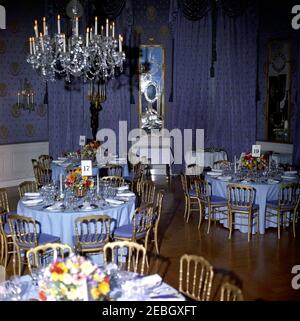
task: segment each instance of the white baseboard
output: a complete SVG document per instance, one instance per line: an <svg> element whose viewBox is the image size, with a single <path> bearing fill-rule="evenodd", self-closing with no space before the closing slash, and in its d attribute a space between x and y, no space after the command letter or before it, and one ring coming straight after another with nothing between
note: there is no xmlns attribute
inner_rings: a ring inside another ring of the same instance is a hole
<svg viewBox="0 0 300 321"><path fill-rule="evenodd" d="M31 159L38 158L39 155L44 154L49 154L49 146L48 142L39 142L37 143L11 144L12 145L0 145L0 187L10 187L15 186L26 180L33 180L34 178Z"/></svg>

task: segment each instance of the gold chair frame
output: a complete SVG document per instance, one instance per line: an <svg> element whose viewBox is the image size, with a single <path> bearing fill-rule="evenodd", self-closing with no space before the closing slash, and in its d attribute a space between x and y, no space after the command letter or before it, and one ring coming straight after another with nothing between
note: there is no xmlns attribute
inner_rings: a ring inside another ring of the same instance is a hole
<svg viewBox="0 0 300 321"><path fill-rule="evenodd" d="M0 283L4 282L6 279L6 270L5 266L1 265L0 266Z"/></svg>
<svg viewBox="0 0 300 321"><path fill-rule="evenodd" d="M241 289L236 286L227 282L223 284L221 288L221 292L220 301L242 301L244 300L243 295Z"/></svg>
<svg viewBox="0 0 300 321"><path fill-rule="evenodd" d="M50 170L45 168L40 164L36 165L34 165L33 168L34 174L38 187L41 187L46 184L49 184L52 180L50 172Z"/></svg>
<svg viewBox="0 0 300 321"><path fill-rule="evenodd" d="M104 255L104 263L106 264L109 262L108 257L111 252L111 262L116 263L121 269L124 265L123 258L126 258L125 268L127 271L131 271L143 275L144 273L146 257L146 250L144 246L135 242L129 241L118 241L112 242L106 244L103 249ZM122 253L120 257L118 251L127 247L127 253ZM140 261L140 271L138 271L139 265Z"/></svg>
<svg viewBox="0 0 300 321"><path fill-rule="evenodd" d="M38 190L38 186L36 182L37 181L25 181L21 183L20 183L18 187L18 190L20 198L23 198L25 193L28 192L37 192Z"/></svg>
<svg viewBox="0 0 300 321"><path fill-rule="evenodd" d="M274 223L270 218L275 217L277 218L277 229L278 239L280 239L281 229L281 218L283 214L283 229L286 225L287 221L287 213L294 213L290 216L292 217L293 235L296 238L296 227L297 215L299 207L300 199L300 183L289 183L287 184L283 184L280 189L278 193L278 203L276 208L266 206L266 221ZM274 212L270 211L273 210Z"/></svg>
<svg viewBox="0 0 300 321"><path fill-rule="evenodd" d="M111 222L111 217L106 215L91 215L87 216L81 217L76 218L75 223L75 236L76 238L75 251L82 254L86 254L90 255L95 254L100 254L103 250L103 246L110 241L111 236L110 232ZM80 237L84 235L85 241L81 241ZM99 246L99 237L101 240L101 246ZM100 223L100 230L97 228Z"/></svg>
<svg viewBox="0 0 300 321"><path fill-rule="evenodd" d="M153 181L147 180L141 180L139 184L138 193L139 191L140 202L140 206L148 204L152 204L154 203L155 191L156 187Z"/></svg>
<svg viewBox="0 0 300 321"><path fill-rule="evenodd" d="M157 254L159 254L158 239L158 229L160 221L162 210L164 194L164 192L165 191L161 190L157 193L156 198L156 204L154 213L155 217L155 221L153 229L154 241Z"/></svg>
<svg viewBox="0 0 300 321"><path fill-rule="evenodd" d="M112 182L118 185L116 186L118 187L123 186L125 181L123 177L119 176L106 176L101 178L102 181Z"/></svg>
<svg viewBox="0 0 300 321"><path fill-rule="evenodd" d="M227 160L217 160L219 161L215 161L213 164L213 168L215 169L219 169L223 166L230 166L231 164L231 162Z"/></svg>
<svg viewBox="0 0 300 321"><path fill-rule="evenodd" d="M215 225L216 223L216 211L221 212L227 216L226 218L219 218L219 221L226 220L224 219L228 220L227 205L227 200L226 202L225 200L223 204L212 204L211 201L211 194L212 190L210 184L206 181L202 179L196 179L194 183L195 185L196 192L200 200L201 206L201 212L199 219L198 229L200 229L201 224L202 220L202 216L206 217L205 216L205 209L207 206L208 212L208 225L207 234L209 234L211 225L211 221L213 218ZM219 210L222 208L226 208L226 210ZM204 216L202 213L203 212L204 212Z"/></svg>
<svg viewBox="0 0 300 321"><path fill-rule="evenodd" d="M214 275L213 266L206 260L200 256L184 254L180 260L179 285L179 291L188 297L194 300L201 301L209 301L210 299L212 284ZM186 265L185 285L184 282L184 271ZM192 266L195 268L192 271ZM194 271L193 275L190 274Z"/></svg>
<svg viewBox="0 0 300 321"><path fill-rule="evenodd" d="M259 232L259 208L255 209L253 207L253 197L255 192L255 188L246 185L240 184L228 184L227 187L228 212L229 218L229 239L231 239L233 229L233 225L248 226L248 243L250 240L253 223L252 222L256 217L257 232ZM248 224L237 223L233 222L233 218L245 218L246 215L248 219ZM238 207L238 210L234 209ZM238 213L239 215L234 214Z"/></svg>
<svg viewBox="0 0 300 321"><path fill-rule="evenodd" d="M113 176L122 177L122 173L123 169L121 165L115 164L109 164L104 166L103 165L102 169L106 169L107 171L107 175L105 176Z"/></svg>
<svg viewBox="0 0 300 321"><path fill-rule="evenodd" d="M51 161L54 159L50 156L45 154L43 154L39 156L38 159L39 164L46 170L50 170L51 168Z"/></svg>
<svg viewBox="0 0 300 321"><path fill-rule="evenodd" d="M46 255L48 256L53 254L53 258L52 262L56 262L57 258L62 258L63 260L66 256L66 254L69 255L73 253L72 249L68 244L54 243L49 243L47 244L38 246L27 251L26 254L27 261L30 274L32 274L32 269L35 268L40 268L41 264L41 259L43 259Z"/></svg>

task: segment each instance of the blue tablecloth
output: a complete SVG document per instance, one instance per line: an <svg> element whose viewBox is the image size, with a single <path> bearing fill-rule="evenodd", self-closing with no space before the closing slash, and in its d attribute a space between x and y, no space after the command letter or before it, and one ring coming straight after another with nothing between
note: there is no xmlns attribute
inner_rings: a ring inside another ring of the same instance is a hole
<svg viewBox="0 0 300 321"><path fill-rule="evenodd" d="M52 180L55 184L55 182L59 182L60 176L61 173L64 177L66 174L66 166L53 163L51 163L52 176ZM120 164L122 167L122 176L124 177L128 177L129 175L129 173L128 164ZM97 176L98 172L101 167L99 167L95 166L94 168L93 166L93 176ZM80 166L80 165L81 164L77 165Z"/></svg>
<svg viewBox="0 0 300 321"><path fill-rule="evenodd" d="M278 200L278 193L281 185L280 183L276 184L256 183L249 183L245 184L255 188L256 192L254 203L259 205L259 233L264 234L266 228L271 227L277 227L275 220L274 223L270 222L266 222L266 202L269 200ZM227 198L226 190L226 186L232 182L222 181L218 179L206 176L207 181L211 184L212 188L213 195L221 196ZM246 233L248 232L248 227L244 226L236 225L235 228L239 229L241 232ZM256 225L254 225L251 233L255 233L257 229ZM222 223L227 227L227 220L223 220ZM241 220L236 220L237 223L242 221ZM245 220L242 222L245 223Z"/></svg>
<svg viewBox="0 0 300 321"><path fill-rule="evenodd" d="M45 233L60 237L60 242L73 246L72 236L75 235L75 218L90 215L101 214L110 216L112 219L111 226L112 234L116 227L129 224L134 214L135 206L135 197L123 205L115 207L111 207L103 209L97 209L89 211L79 211L73 212L69 211L59 212L52 212L47 210L43 210L41 206L31 207L25 206L20 200L18 203L18 214L32 218L38 221L41 225L41 229L42 233Z"/></svg>

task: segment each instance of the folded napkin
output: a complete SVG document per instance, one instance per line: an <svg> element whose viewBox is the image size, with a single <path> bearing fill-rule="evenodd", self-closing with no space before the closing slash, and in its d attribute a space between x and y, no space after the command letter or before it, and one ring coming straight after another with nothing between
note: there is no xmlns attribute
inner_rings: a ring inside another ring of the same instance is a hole
<svg viewBox="0 0 300 321"><path fill-rule="evenodd" d="M39 197L40 195L40 193L38 192L25 192L24 196L29 197Z"/></svg>
<svg viewBox="0 0 300 321"><path fill-rule="evenodd" d="M60 210L62 208L63 202L58 202L52 205L47 207L47 210Z"/></svg>
<svg viewBox="0 0 300 321"><path fill-rule="evenodd" d="M153 274L155 275L151 275L143 277L140 279L138 279L138 281L139 285L143 287L150 288L155 287L161 284L162 280L162 278L157 274Z"/></svg>
<svg viewBox="0 0 300 321"><path fill-rule="evenodd" d="M132 192L128 191L128 192L117 193L116 196L120 197L121 196L132 197L136 195Z"/></svg>
<svg viewBox="0 0 300 321"><path fill-rule="evenodd" d="M22 199L22 203L25 205L36 205L43 202L43 199L41 198L35 198L37 199L23 200Z"/></svg>
<svg viewBox="0 0 300 321"><path fill-rule="evenodd" d="M117 200L113 199L105 199L105 201L111 204L119 205L124 204L124 201Z"/></svg>
<svg viewBox="0 0 300 321"><path fill-rule="evenodd" d="M128 185L123 185L125 186L121 186L117 188L118 191L122 191L127 190L129 189Z"/></svg>

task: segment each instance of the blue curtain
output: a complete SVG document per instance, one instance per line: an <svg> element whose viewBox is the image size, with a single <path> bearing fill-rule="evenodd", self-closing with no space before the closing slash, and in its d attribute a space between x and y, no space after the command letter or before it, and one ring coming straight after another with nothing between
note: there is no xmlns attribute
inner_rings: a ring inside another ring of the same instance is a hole
<svg viewBox="0 0 300 321"><path fill-rule="evenodd" d="M219 7L217 22L217 40L216 85L215 89L216 95L216 102L212 110L209 111L210 115L209 133L211 145L223 148L226 150L230 159L235 155L239 156L241 152L251 150L251 145L255 143L256 139L256 83L257 61L257 39L258 25L257 12L255 7L250 7L244 14L238 17L228 17Z"/></svg>

